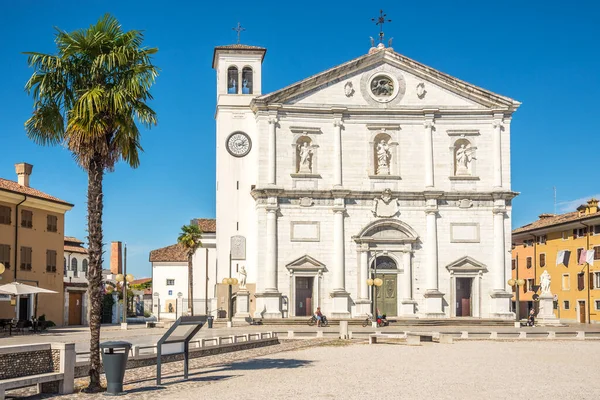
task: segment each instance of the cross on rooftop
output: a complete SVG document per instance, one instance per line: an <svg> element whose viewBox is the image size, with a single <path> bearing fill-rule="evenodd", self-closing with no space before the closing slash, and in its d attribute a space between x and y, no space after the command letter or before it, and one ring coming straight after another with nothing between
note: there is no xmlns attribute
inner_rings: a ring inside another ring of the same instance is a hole
<svg viewBox="0 0 600 400"><path fill-rule="evenodd" d="M241 32L246 30L246 29L242 27L240 23L238 21L237 27L232 28L233 30L237 32L237 44L241 43L240 42L240 36Z"/></svg>
<svg viewBox="0 0 600 400"><path fill-rule="evenodd" d="M372 18L372 22L378 21L375 24L380 26L380 30L379 37L380 43L384 43L383 42L384 35L383 28L384 23L389 22L393 22L391 21L393 20L389 19L386 20L387 14L384 14L383 10L380 10L380 16L377 18Z"/></svg>

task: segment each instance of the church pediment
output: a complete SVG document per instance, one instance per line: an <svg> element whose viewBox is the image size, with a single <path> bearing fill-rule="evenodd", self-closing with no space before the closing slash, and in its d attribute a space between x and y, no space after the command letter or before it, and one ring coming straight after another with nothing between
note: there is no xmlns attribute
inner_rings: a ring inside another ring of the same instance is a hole
<svg viewBox="0 0 600 400"><path fill-rule="evenodd" d="M458 272L487 272L487 267L482 263L468 256L466 256L461 258L446 266L449 271Z"/></svg>
<svg viewBox="0 0 600 400"><path fill-rule="evenodd" d="M305 255L287 264L286 267L289 271L295 272L302 271L318 271L327 272L326 268L324 264L309 255Z"/></svg>
<svg viewBox="0 0 600 400"><path fill-rule="evenodd" d="M255 105L286 104L309 107L334 106L369 108L413 108L417 109L430 108L500 108L515 111L521 103L509 98L472 85L403 56L388 49L365 55L272 93L254 99Z"/></svg>

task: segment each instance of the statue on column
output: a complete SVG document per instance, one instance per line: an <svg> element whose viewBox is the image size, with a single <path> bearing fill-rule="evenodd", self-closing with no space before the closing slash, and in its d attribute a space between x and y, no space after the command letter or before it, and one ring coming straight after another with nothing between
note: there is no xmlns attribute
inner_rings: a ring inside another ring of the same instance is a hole
<svg viewBox="0 0 600 400"><path fill-rule="evenodd" d="M238 279L239 283L239 289L246 289L246 285L247 273L244 266L242 265L238 273L239 277Z"/></svg>
<svg viewBox="0 0 600 400"><path fill-rule="evenodd" d="M377 145L377 172L376 170L377 175L390 175L390 170L389 166L390 164L391 154L388 143L382 139Z"/></svg>
<svg viewBox="0 0 600 400"><path fill-rule="evenodd" d="M465 144L460 144L456 151L455 162L456 160L456 175L470 175L470 165L473 159L474 159L473 154L474 150L469 143Z"/></svg>
<svg viewBox="0 0 600 400"><path fill-rule="evenodd" d="M542 295L547 294L551 294L550 286L551 284L551 277L547 270L546 270L541 274L540 279L540 286Z"/></svg>
<svg viewBox="0 0 600 400"><path fill-rule="evenodd" d="M307 141L304 142L298 146L299 165L298 172L301 173L312 173L312 165L311 165L313 150L312 152L312 148Z"/></svg>

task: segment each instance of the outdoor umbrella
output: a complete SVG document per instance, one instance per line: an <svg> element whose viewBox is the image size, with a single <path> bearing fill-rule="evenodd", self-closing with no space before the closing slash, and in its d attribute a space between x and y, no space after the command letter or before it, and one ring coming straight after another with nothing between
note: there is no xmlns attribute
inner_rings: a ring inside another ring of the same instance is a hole
<svg viewBox="0 0 600 400"><path fill-rule="evenodd" d="M0 285L0 293L14 295L26 295L44 293L58 293L58 292L46 289L41 288L36 286L32 286L24 284L17 282L12 282L4 285ZM34 317L37 317L37 295L34 307Z"/></svg>

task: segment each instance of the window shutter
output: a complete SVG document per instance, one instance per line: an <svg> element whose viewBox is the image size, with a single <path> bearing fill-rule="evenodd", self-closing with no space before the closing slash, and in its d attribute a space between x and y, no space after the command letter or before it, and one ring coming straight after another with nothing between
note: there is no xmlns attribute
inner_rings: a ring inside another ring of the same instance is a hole
<svg viewBox="0 0 600 400"><path fill-rule="evenodd" d="M595 289L594 284L594 273L590 272L589 275L589 286L590 290L591 290Z"/></svg>

